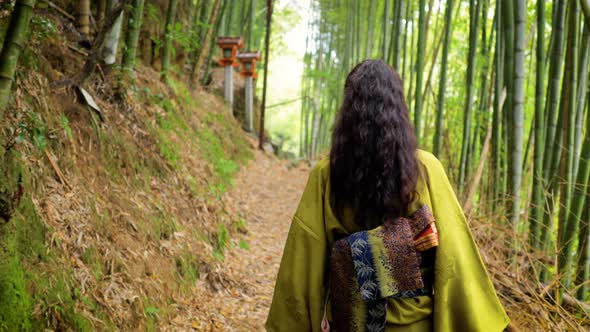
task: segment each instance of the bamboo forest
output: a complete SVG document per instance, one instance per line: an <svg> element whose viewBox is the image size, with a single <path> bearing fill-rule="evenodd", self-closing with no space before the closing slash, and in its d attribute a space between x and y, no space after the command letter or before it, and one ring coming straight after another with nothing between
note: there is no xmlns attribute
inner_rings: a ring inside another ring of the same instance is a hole
<svg viewBox="0 0 590 332"><path fill-rule="evenodd" d="M429 226L436 236L433 288L428 298L427 328L415 329L415 321L396 323L394 317L417 317L395 311L408 295L383 297L388 309L378 331L494 331L495 316L469 299L462 310L446 302L464 301L446 285L464 281L464 291L490 289L488 303L497 302L504 319L501 331L589 331L590 319L590 0L0 0L0 331L325 331L339 325L332 300L345 295L330 293L337 241L373 231L348 228L333 196L335 171L338 126L350 100L349 73L367 63L387 64L388 75L398 73L410 122L419 150L417 160L424 165L436 225ZM474 243L474 252L443 258L453 241ZM366 301L362 281L370 274L359 270L355 259L354 285ZM447 214L465 224L461 235L451 235ZM450 195L434 192L441 181L450 182ZM464 278L465 270L478 270L485 272L474 280ZM441 165L442 173L433 173L425 159ZM304 218L316 204L320 214L310 221ZM398 169L400 192L408 180ZM443 199L463 214L436 204ZM364 302L367 317L373 315L372 302ZM360 177L359 165L348 173ZM359 253L352 244L352 258ZM329 222L341 219L337 228Z"/></svg>

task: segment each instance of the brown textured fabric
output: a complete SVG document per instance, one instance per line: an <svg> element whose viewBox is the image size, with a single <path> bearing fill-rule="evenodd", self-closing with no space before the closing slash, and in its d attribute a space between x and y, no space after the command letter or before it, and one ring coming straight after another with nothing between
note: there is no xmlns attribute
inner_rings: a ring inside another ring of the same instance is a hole
<svg viewBox="0 0 590 332"><path fill-rule="evenodd" d="M336 242L332 251L331 262L338 263L331 266L330 281L330 287L332 322L330 325L335 331L351 331L351 323L353 315L352 310L352 287L356 286L353 266L352 255L350 248L345 238Z"/></svg>
<svg viewBox="0 0 590 332"><path fill-rule="evenodd" d="M393 268L390 274L393 280L395 280L398 292L404 292L419 289L424 287L420 272L420 257L414 248L413 243L414 234L413 234L410 220L405 218L399 218L390 222L386 222L381 229L381 235L384 245L389 256L389 264Z"/></svg>
<svg viewBox="0 0 590 332"><path fill-rule="evenodd" d="M382 226L372 230L360 232L335 242L331 257L330 285L332 322L331 326L336 331L358 331L363 330L364 323L356 321L358 315L370 314L370 310L363 314L359 310L359 305L366 308L373 302L365 303L359 298L359 282L370 282L366 275L361 276L357 275L356 266L356 260L350 244L360 237L365 239L369 257L385 269L374 281L380 285L386 292L371 301L377 301L391 296L396 297L412 297L425 291L425 283L420 269L422 257L421 253L417 251L417 245L436 246L437 242L433 242L431 238L421 237L424 232L434 236L434 217L426 205L407 218L399 218L387 221ZM376 254L376 248L371 248L371 243L378 246L382 243L384 248L383 254ZM367 317L366 322L370 321Z"/></svg>

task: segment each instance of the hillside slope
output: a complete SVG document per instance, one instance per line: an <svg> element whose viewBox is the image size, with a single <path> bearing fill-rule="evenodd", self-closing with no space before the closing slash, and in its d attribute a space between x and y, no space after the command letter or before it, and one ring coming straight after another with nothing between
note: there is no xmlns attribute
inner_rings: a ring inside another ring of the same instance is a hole
<svg viewBox="0 0 590 332"><path fill-rule="evenodd" d="M100 110L90 107L78 88L58 87L53 82L71 77L83 64L83 56L69 47L65 24L49 15L34 18L35 31L30 44L24 51L13 100L1 128L6 152L2 155L0 189L2 210L12 218L7 222L0 220L0 331L31 330L149 330L168 321L175 309L177 296L191 288L199 276L223 259L227 237L239 237L235 225L243 222L234 215L227 213L221 198L232 185L234 175L244 163L252 157L252 149L236 120L227 113L220 98L201 89L191 91L179 80L172 79L168 85L160 83L158 73L148 68L139 68L133 82L119 77L116 70L98 73L84 88L93 98Z"/></svg>

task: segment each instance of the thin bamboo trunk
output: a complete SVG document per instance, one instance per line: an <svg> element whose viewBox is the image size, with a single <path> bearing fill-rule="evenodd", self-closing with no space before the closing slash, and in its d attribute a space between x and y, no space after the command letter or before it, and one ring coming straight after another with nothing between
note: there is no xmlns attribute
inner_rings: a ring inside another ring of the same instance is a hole
<svg viewBox="0 0 590 332"><path fill-rule="evenodd" d="M135 0L128 21L128 29L126 37L126 46L123 55L122 66L124 71L129 72L133 72L136 56L137 48L137 44L139 39L139 35L141 30L143 14L144 0Z"/></svg>
<svg viewBox="0 0 590 332"><path fill-rule="evenodd" d="M416 61L416 80L415 93L413 98L415 102L414 111L414 129L416 134L416 138L419 146L421 139L421 133L422 99L422 86L424 61L426 37L426 23L425 4L425 0L419 0L419 22L418 41Z"/></svg>
<svg viewBox="0 0 590 332"><path fill-rule="evenodd" d="M96 17L97 25L97 30L102 30L104 22L106 11L106 0L98 0L97 3L97 13Z"/></svg>
<svg viewBox="0 0 590 332"><path fill-rule="evenodd" d="M510 157L511 151L508 149L514 145L511 139L510 129L511 131L513 126L511 122L512 117L511 116L513 104L514 68L514 4L513 0L505 0L502 2L503 18L503 27L505 63L504 66L504 77L506 89L506 103L504 104L503 121L503 134L505 141L505 145L507 148L505 161L504 163L506 172L504 174L506 181L502 181L503 185L512 186L508 184L511 162ZM513 220L509 210L507 212L509 220ZM502 194L507 195L506 188L502 188ZM513 198L511 196L508 202Z"/></svg>
<svg viewBox="0 0 590 332"><path fill-rule="evenodd" d="M237 8L237 7L234 0L226 0L223 5L227 7L226 8L225 12L227 13L226 17L226 21L225 32L228 35L233 35L233 22L234 18L233 15L235 10L236 12Z"/></svg>
<svg viewBox="0 0 590 332"><path fill-rule="evenodd" d="M590 57L590 20L589 18L584 26L584 30L581 42L580 53L580 63L578 73L579 73L578 84L575 121L575 140L574 153L573 176L575 177L578 172L580 161L580 157L579 159L581 149L583 134L582 130L584 114L584 102L585 102L588 89L589 63Z"/></svg>
<svg viewBox="0 0 590 332"><path fill-rule="evenodd" d="M590 128L590 111L586 111L586 133L583 145L583 148L580 160L580 166L574 186L573 199L570 212L567 223L571 227L579 223L578 244L578 252L580 257L577 263L576 274L576 284L579 285L586 283L578 292L578 299L585 300L587 296L589 286L587 283L589 279L590 270L588 238L590 236L589 229L589 219L588 210L590 210ZM590 100L586 102L590 106Z"/></svg>
<svg viewBox="0 0 590 332"><path fill-rule="evenodd" d="M558 117L559 87L561 79L563 56L563 52L565 9L566 0L557 0L556 19L552 24L553 43L550 59L549 78L546 97L548 99L546 113L546 127L545 154L543 158L545 171L544 178L550 178L549 170L552 162L554 153L557 147L555 144L556 129Z"/></svg>
<svg viewBox="0 0 590 332"><path fill-rule="evenodd" d="M586 202L581 205L585 207L583 210L580 223L580 228L578 236L579 256L576 272L576 284L578 288L577 294L577 298L582 301L590 301L590 283L587 282L590 280L590 197L590 186L589 186L585 195Z"/></svg>
<svg viewBox="0 0 590 332"><path fill-rule="evenodd" d="M89 35L90 31L90 14L91 16L90 7L90 0L79 0L78 4L78 8L77 25L80 32L82 34L85 36Z"/></svg>
<svg viewBox="0 0 590 332"><path fill-rule="evenodd" d="M556 136L557 129L560 117L558 117L557 107L559 99L559 86L561 79L561 68L563 60L563 50L565 11L565 0L556 0L558 1L554 6L554 19L552 23L552 39L549 69L549 79L547 87L545 117L545 138L543 162L543 178L545 182L546 189L543 218L539 238L539 247L542 249L546 248L551 240L549 236L553 221L553 206L558 192L557 181L555 176L556 162L559 158L559 154L561 142L561 136ZM543 270L543 276L547 275L546 270Z"/></svg>
<svg viewBox="0 0 590 332"><path fill-rule="evenodd" d="M170 0L167 12L167 16L166 20L165 27L164 39L162 48L161 79L163 81L168 81L168 73L170 66L170 57L172 46L172 31L175 21L177 4L177 0Z"/></svg>
<svg viewBox="0 0 590 332"><path fill-rule="evenodd" d="M206 33L203 44L200 50L199 49L197 60L194 62L189 81L191 86L200 81L200 71L206 56L209 52L211 45L211 39L213 34L214 26L218 20L218 16L221 0L214 0L212 12L209 21L209 26Z"/></svg>
<svg viewBox="0 0 590 332"><path fill-rule="evenodd" d="M209 46L207 58L205 61L205 68L204 73L201 79L201 84L205 85L209 78L209 74L213 55L213 48ZM214 45L215 38L219 33L222 22L219 18L215 23L215 26L213 32L210 37L209 45ZM218 17L221 17L226 9L227 5L227 1L222 1L223 3L219 11ZM252 84L255 85L255 79ZM253 95L256 91L252 91ZM255 90L254 88L253 86L253 90Z"/></svg>
<svg viewBox="0 0 590 332"><path fill-rule="evenodd" d="M385 60L386 59L388 59L388 46L387 48L388 42L387 44L389 33L388 35L389 20L390 0L385 0L383 13L382 26L382 39L381 58ZM391 35L391 39L395 38L395 35Z"/></svg>
<svg viewBox="0 0 590 332"><path fill-rule="evenodd" d="M13 11L11 15L9 26L6 32L2 50L0 54L0 121L3 119L4 111L8 103L9 97L11 93L12 84L21 51L26 41L26 37L28 33L30 21L33 15L33 10L37 0L17 0Z"/></svg>
<svg viewBox="0 0 590 332"><path fill-rule="evenodd" d="M272 23L273 4L273 0L267 0L266 30L265 43L264 75L263 82L263 93L261 105L259 135L259 148L263 150L263 146L265 137L265 123L264 125L265 117L266 101L267 89L268 67L269 59L270 43L270 39Z"/></svg>
<svg viewBox="0 0 590 332"><path fill-rule="evenodd" d="M404 0L396 0L396 6L394 20L394 30L395 32L392 36L392 40L393 48L392 52L393 60L393 66L398 72L400 67L401 51L400 53L401 44L400 46L402 31L401 32L402 15L402 11L404 7ZM404 34L404 46L405 42L407 33L407 21L405 27L406 34ZM410 6L410 4L405 4L406 8Z"/></svg>
<svg viewBox="0 0 590 332"><path fill-rule="evenodd" d="M406 53L407 47L408 27L411 17L410 12L411 14L411 3L407 3L406 6L405 19L405 23L403 40L402 57L403 61L402 66L402 78L405 83L407 81L406 76L406 61L407 51ZM394 68L396 68L395 63L395 57L394 60ZM410 109L410 105L408 105L408 109Z"/></svg>
<svg viewBox="0 0 590 332"><path fill-rule="evenodd" d="M470 10L469 47L468 54L468 61L465 86L466 88L466 97L464 106L463 129L463 134L460 164L458 178L458 187L461 192L462 190L466 176L468 165L468 150L471 136L472 128L473 91L475 67L475 58L477 47L477 41L479 21L480 12L480 8L482 0L470 0L469 8Z"/></svg>
<svg viewBox="0 0 590 332"><path fill-rule="evenodd" d="M440 157L441 153L443 132L444 106L445 93L446 89L446 79L447 71L448 55L452 30L452 22L453 0L449 0L446 2L445 17L445 28L443 46L443 52L441 62L441 71L439 83L437 106L436 129L433 144L433 149L435 156Z"/></svg>
<svg viewBox="0 0 590 332"><path fill-rule="evenodd" d="M254 36L254 24L256 16L256 11L257 1L255 0L251 0L250 3L250 11L248 23L247 45L246 46L249 50L253 50L255 49L253 40Z"/></svg>
<svg viewBox="0 0 590 332"><path fill-rule="evenodd" d="M503 37L502 29L503 25L502 12L502 1L496 1L496 36L495 53L496 71L494 87L494 105L492 123L492 163L491 167L492 171L491 181L492 187L492 211L496 210L500 191L501 171L502 166L501 161L501 140L502 110L503 104L501 101L501 96L503 89L503 49L502 45Z"/></svg>
<svg viewBox="0 0 590 332"><path fill-rule="evenodd" d="M537 17L537 34L536 57L535 105L534 126L534 134L535 138L534 151L533 188L531 207L531 212L529 222L529 242L533 248L538 248L539 236L539 223L542 223L544 202L543 191L544 186L543 171L544 139L544 121L545 117L544 112L544 95L543 95L545 76L545 1L537 1L536 13Z"/></svg>
<svg viewBox="0 0 590 332"><path fill-rule="evenodd" d="M365 58L367 59L372 57L373 44L373 40L375 25L375 20L373 19L369 19L368 22L368 29L366 41L365 46ZM375 0L370 0L369 12L367 13L367 17L374 15L376 2Z"/></svg>
<svg viewBox="0 0 590 332"><path fill-rule="evenodd" d="M190 56L190 62L191 68L189 74L189 84L192 85L194 81L194 76L196 69L196 63L198 59L201 54L205 41L207 31L204 27L207 20L209 0L200 0L199 5L195 14L194 28L193 37L196 41L195 47Z"/></svg>
<svg viewBox="0 0 590 332"><path fill-rule="evenodd" d="M509 174L511 187L511 206L510 219L513 225L516 225L520 218L523 151L524 106L525 90L524 80L526 76L525 71L526 33L526 0L519 0L515 2L515 23L514 46L514 75L512 114L511 122L512 126L510 129L511 134L510 147L511 154L510 163L510 170Z"/></svg>
<svg viewBox="0 0 590 332"><path fill-rule="evenodd" d="M562 141L567 145L562 149L560 167L561 187L558 234L558 274L562 285L569 289L572 263L572 259L571 254L574 250L575 241L579 220L575 220L579 214L574 217L570 217L571 211L573 180L573 169L574 127L576 111L577 72L578 66L579 21L578 0L570 0L569 6L568 33L565 70L562 93L562 103L561 107L564 121L563 128L563 136Z"/></svg>

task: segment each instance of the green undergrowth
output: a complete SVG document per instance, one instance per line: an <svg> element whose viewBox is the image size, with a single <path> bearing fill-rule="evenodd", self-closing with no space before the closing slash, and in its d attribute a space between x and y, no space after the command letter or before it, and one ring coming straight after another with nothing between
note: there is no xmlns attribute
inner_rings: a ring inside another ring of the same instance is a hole
<svg viewBox="0 0 590 332"><path fill-rule="evenodd" d="M223 261L225 258L225 253L228 248L232 248L239 247L240 249L249 250L250 246L244 239L240 238L239 234L248 232L247 231L245 220L241 218L236 221L232 223L232 224L229 230L224 223L218 224L217 232L214 235L214 239L213 244L214 248L213 255L217 260Z"/></svg>
<svg viewBox="0 0 590 332"><path fill-rule="evenodd" d="M132 86L128 89L142 102L159 107L153 118L141 119L137 125L148 133L147 142L131 139L127 129L113 123L105 123L91 109L81 108L88 116L81 119L69 118L66 111L29 108L23 110L17 128L7 129L4 133L17 133L14 148L4 156L0 166L0 193L15 191L19 174L26 192L9 223L0 219L0 331L72 330L77 331L118 330L107 309L77 283L68 253L62 252L59 237L52 237L53 232L42 219L42 214L35 208L34 198L44 195L44 176L56 176L45 155L45 149L57 157L61 168L67 174L79 176L83 173L70 153L79 140L87 144L89 139L96 144L93 172L99 177L120 185L124 184L132 190L151 192L150 179L157 178L165 180L174 173L189 188L195 198L202 197L205 201L216 200L232 186L234 177L241 165L254 156L237 123L226 114L207 109L196 100L182 82L170 81L174 91L174 96L151 92L149 88ZM227 226L220 223L212 236L201 233L199 229L186 229L178 219L161 206L150 206L148 211L140 211L145 218L133 225L138 234L153 244L172 239L176 231L213 244L215 257L222 259L228 246L236 246L248 250L249 244L233 235L246 228L242 221ZM170 258L177 280L178 290L188 290L198 278L202 255L208 253L194 252L188 245ZM88 269L92 278L97 281L103 280L110 273L99 248L92 243L81 249L78 257ZM142 297L143 325L148 331L155 331L167 318L168 303L154 303ZM95 202L90 202L88 222L102 239L111 238L112 214L107 213ZM188 162L189 151L198 152L198 156L207 164L211 174L196 174ZM36 160L42 166L33 179L26 168L34 164L24 162L27 158ZM116 272L124 269L123 264L114 261L112 269ZM24 105L36 105L33 99L25 96ZM81 125L86 133L82 140L78 137ZM37 64L30 64L33 71Z"/></svg>

